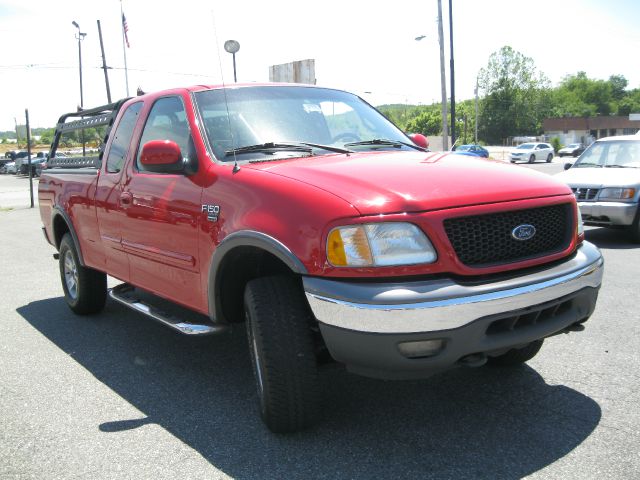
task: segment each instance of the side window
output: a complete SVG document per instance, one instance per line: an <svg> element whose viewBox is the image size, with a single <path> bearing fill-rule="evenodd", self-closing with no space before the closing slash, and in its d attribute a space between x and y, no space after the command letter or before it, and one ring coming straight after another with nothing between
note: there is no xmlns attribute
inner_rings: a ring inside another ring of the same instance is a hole
<svg viewBox="0 0 640 480"><path fill-rule="evenodd" d="M128 152L134 130L143 102L138 102L129 106L124 113L115 131L109 152L106 164L106 171L109 173L116 173L121 171Z"/></svg>
<svg viewBox="0 0 640 480"><path fill-rule="evenodd" d="M143 145L152 140L171 140L178 144L183 155L186 156L189 148L190 133L185 110L182 100L178 97L167 97L159 99L155 102L149 114L143 131L137 156L136 166L139 171L145 171L144 167L140 162L140 158Z"/></svg>

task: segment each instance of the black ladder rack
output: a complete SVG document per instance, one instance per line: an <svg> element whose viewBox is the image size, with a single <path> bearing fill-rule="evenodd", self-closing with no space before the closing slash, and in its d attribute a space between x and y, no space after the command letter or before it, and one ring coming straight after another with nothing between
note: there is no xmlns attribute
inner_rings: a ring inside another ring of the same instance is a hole
<svg viewBox="0 0 640 480"><path fill-rule="evenodd" d="M126 98L113 103L90 109L84 109L74 112L64 114L60 117L56 126L54 137L46 164L47 170L52 169L66 169L89 168L99 169L101 165L103 151L115 119L121 107L130 98ZM87 128L93 128L108 125L97 155L93 156L71 157L64 157L60 158L55 156L61 136L65 133L80 130Z"/></svg>

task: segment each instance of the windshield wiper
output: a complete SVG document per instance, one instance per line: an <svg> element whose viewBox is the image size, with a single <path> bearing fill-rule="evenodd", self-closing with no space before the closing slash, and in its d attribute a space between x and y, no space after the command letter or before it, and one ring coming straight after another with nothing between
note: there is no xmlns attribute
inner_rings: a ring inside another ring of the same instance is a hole
<svg viewBox="0 0 640 480"><path fill-rule="evenodd" d="M299 144L278 143L270 142L265 143L240 147L230 150L225 151L225 157L250 153L260 152L274 154L280 151L290 151L307 153L312 154L312 148Z"/></svg>
<svg viewBox="0 0 640 480"><path fill-rule="evenodd" d="M591 167L602 168L602 165L593 163L580 163L575 165L571 168L577 167L575 168L587 167Z"/></svg>
<svg viewBox="0 0 640 480"><path fill-rule="evenodd" d="M274 154L279 151L292 151L297 152L312 153L312 148L321 149L336 153L340 153L344 154L353 153L353 151L348 149L327 145L305 142L268 142L260 144L241 147L231 150L225 151L225 157L241 154L259 152Z"/></svg>
<svg viewBox="0 0 640 480"><path fill-rule="evenodd" d="M638 168L633 166L621 165L614 164L610 165L606 165L605 168Z"/></svg>
<svg viewBox="0 0 640 480"><path fill-rule="evenodd" d="M401 146L405 146L416 149L416 150L425 151L425 149L416 145L406 142L394 140L382 139L371 139L373 140L368 140L356 142L351 142L343 144L345 147L350 146L373 145L390 146L396 148L401 148Z"/></svg>
<svg viewBox="0 0 640 480"><path fill-rule="evenodd" d="M303 145L315 148L323 149L329 151L337 153L344 153L342 154L354 153L353 150L327 145L313 143L307 142L299 142L300 145Z"/></svg>

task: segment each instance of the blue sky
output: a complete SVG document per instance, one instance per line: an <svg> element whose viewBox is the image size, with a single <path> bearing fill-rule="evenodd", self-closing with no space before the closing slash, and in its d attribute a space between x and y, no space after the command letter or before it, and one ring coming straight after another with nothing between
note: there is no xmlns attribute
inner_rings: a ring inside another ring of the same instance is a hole
<svg viewBox="0 0 640 480"><path fill-rule="evenodd" d="M414 0L353 2L330 0L312 3L288 0L273 0L269 2L192 0L168 3L124 0L123 6L128 22L131 48L126 50L131 94L140 86L147 91L197 83L216 84L233 81L231 58L221 47L226 39L236 39L242 44L237 59L239 82L268 81L268 65L314 57L318 84L354 91L373 103L430 103L440 98L439 56L437 37L437 0ZM535 1L483 0L453 0L456 99L472 98L476 75L487 63L490 54L507 45L532 58L538 68L556 85L565 75L584 70L590 77L606 79L613 74L625 75L632 88L640 87L640 71L635 62L640 48L640 2L629 0L539 0ZM120 2L116 0L11 0L0 3L0 43L4 46L0 63L0 130L13 129L14 119L23 124L24 108L29 108L32 126L53 126L60 114L75 109L79 103L78 56L73 19L88 34L82 44L85 108L106 103L96 20L101 20L113 99L125 97L123 50L120 29ZM443 0L447 65L449 53L448 0ZM418 43L413 39L421 34L427 37Z"/></svg>

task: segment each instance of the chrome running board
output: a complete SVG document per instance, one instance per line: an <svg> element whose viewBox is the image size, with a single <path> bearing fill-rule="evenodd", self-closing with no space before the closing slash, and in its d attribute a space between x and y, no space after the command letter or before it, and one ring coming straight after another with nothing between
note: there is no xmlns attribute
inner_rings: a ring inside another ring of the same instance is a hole
<svg viewBox="0 0 640 480"><path fill-rule="evenodd" d="M109 290L109 296L118 302L163 324L183 334L192 335L209 335L216 334L227 331L228 327L205 323L207 317L178 306L172 308L182 310L188 315L198 316L202 317L203 323L190 322L184 320L177 315L165 312L159 307L152 304L153 299L157 299L160 302L169 303L169 302L137 289L129 284L121 284Z"/></svg>

